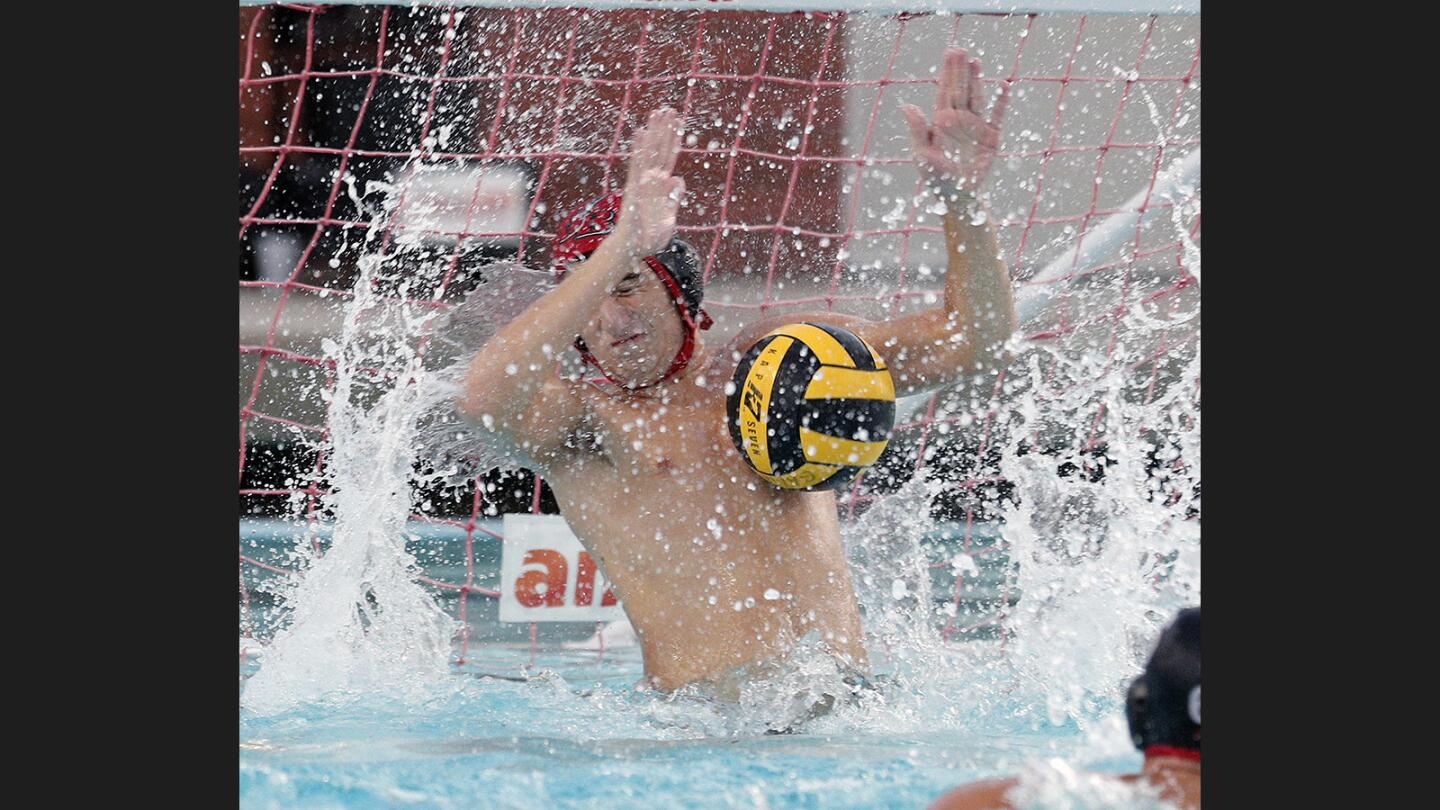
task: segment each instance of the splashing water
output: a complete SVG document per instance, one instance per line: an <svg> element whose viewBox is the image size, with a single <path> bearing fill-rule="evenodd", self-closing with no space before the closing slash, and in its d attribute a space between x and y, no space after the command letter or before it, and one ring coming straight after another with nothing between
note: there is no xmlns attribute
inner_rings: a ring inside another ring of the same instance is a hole
<svg viewBox="0 0 1440 810"><path fill-rule="evenodd" d="M1009 588L1020 598L1013 608L1001 606L1002 643L949 644L940 636L927 567L936 556L931 508L955 482L931 466L879 502L844 531L865 620L867 647L894 680L878 700L845 709L815 725L815 730L849 727L905 729L962 728L987 713L1031 718L1038 726L1091 728L1114 717L1126 682L1138 672L1163 624L1181 607L1200 603L1200 529L1199 298L1190 309L1135 306L1122 317L1048 341L1018 341L998 401L966 401L962 390L941 396L935 419L957 412L973 414L972 435L986 410L995 410L986 436L998 449L998 471L1014 494L997 502ZM1081 780L1044 767L1032 779L1040 805L1068 786L1085 795ZM1117 283L1086 289L1092 311L1114 306L1124 287ZM1105 787L1090 797L1103 806Z"/></svg>
<svg viewBox="0 0 1440 810"><path fill-rule="evenodd" d="M1162 626L1181 607L1200 603L1200 587L1198 503L1200 472L1198 406L1188 400L1199 369L1198 346L1160 397L1137 396L1126 374L1085 373L1087 381L1050 400L1040 397L1042 356L1053 363L1094 366L1093 360L1066 358L1058 351L1038 351L1030 357L1029 390L1015 427L1038 432L1046 421L1086 422L1080 414L1099 414L1087 428L1073 436L1068 470L1053 457L1020 451L1023 431L1015 428L1002 456L1001 473L1016 486L1017 499L1006 507L1004 532L1017 573L1015 585L1023 595L1008 623L1015 641L1008 652L1020 678L1041 688L1049 721L1055 725L1071 719L1083 725L1123 690L1124 681L1135 674ZM1144 334L1140 320L1132 320L1131 338ZM1151 459L1159 460L1164 475L1153 474Z"/></svg>
<svg viewBox="0 0 1440 810"><path fill-rule="evenodd" d="M451 404L462 389L469 362L478 348L484 346L496 332L555 286L552 275L503 260L489 265L482 270L483 284L434 322L431 340L424 359L436 391L451 395L436 397L420 417L415 439L415 452L430 472L428 477L447 486L463 486L487 470L519 468L516 460L497 449L493 438L472 427Z"/></svg>
<svg viewBox="0 0 1440 810"><path fill-rule="evenodd" d="M1105 810L1122 806L1131 810L1171 810L1174 805L1161 799L1158 788L1143 782L1128 784L1105 774L1087 772L1060 758L1047 758L1026 765L1018 777L1018 782L1009 796L1019 810Z"/></svg>
<svg viewBox="0 0 1440 810"><path fill-rule="evenodd" d="M1125 679L1135 673L1160 625L1181 605L1199 602L1199 526L1185 518L1190 486L1199 482L1199 418L1187 383L1198 379L1198 310L1159 317L1135 306L1118 326L1114 353L1099 355L1097 335L1078 331L1060 345L1027 345L1009 369L1004 402L961 402L957 391L944 397L937 418L956 408L977 414L995 407L1001 475L1015 486L1015 498L1000 508L1019 604L1004 620L1007 643L949 644L938 633L937 595L931 592L927 539L938 527L928 508L954 483L927 466L898 491L880 500L844 531L875 669L889 676L887 687L844 702L805 727L812 731L961 729L989 712L1085 728L1112 707ZM403 546L416 458L431 463L432 475L454 483L514 462L489 449L455 413L452 402L470 353L553 285L549 275L505 262L486 267L482 286L442 318L409 300L413 290L430 289L445 271L443 262L399 272L374 255L365 257L339 343L326 342L325 354L336 363L325 507L336 515L334 543L287 595L293 618L266 651L263 667L247 683L242 703L256 714L274 713L337 693L431 693L446 677L453 623L415 580L419 568ZM754 734L795 705L848 694L848 685L824 655L808 655L802 645L783 671L743 690L736 709L679 696L620 697L612 708L709 734ZM1195 346L1137 397L1135 373L1105 371L1132 365L1178 329ZM1055 455L1033 452L1037 437L1069 434L1069 457L1103 468L1099 477L1064 472ZM1146 458L1161 451L1185 463L1166 492L1157 492ZM1106 437L1101 457L1088 457L1088 431ZM1110 306L1105 289L1090 288L1086 308Z"/></svg>
<svg viewBox="0 0 1440 810"><path fill-rule="evenodd" d="M1107 714L1173 608L1199 601L1199 524L1184 519L1187 499L1177 504L1157 495L1145 458L1162 441L1145 439L1141 426L1170 437L1164 450L1185 462L1180 490L1199 480L1198 411L1185 384L1198 372L1198 347L1154 397L1135 398L1131 376L1096 374L1099 360L1073 348L1030 347L1011 368L1013 387L996 427L1003 445L1001 473L1016 485L1016 500L1004 508L1004 536L1018 573L1019 606L1006 620L1009 643L950 644L939 635L926 536L938 528L927 507L952 483L928 466L844 530L875 669L890 676L884 689L863 694L804 726L807 731L964 729L979 717L998 712L1047 724L1088 726ZM331 491L325 502L337 515L334 548L313 564L290 598L295 619L274 641L258 674L246 685L245 706L258 713L273 712L338 691L403 693L444 680L451 623L414 579L417 569L402 545L416 450L455 445L465 426L423 419L450 412L459 368L446 351L464 355L548 287L548 280L521 267L507 267L494 278L510 280L476 294L438 323L372 291L378 260L367 262L340 344L325 348L338 365L332 409ZM594 711L616 710L683 734L734 736L759 733L796 705L850 692L827 658L800 650L784 671L746 689L735 707L723 707L685 694L647 698L599 690L585 703ZM1061 473L1054 457L1026 451L1024 442L1062 422L1077 431L1077 413L1092 413L1103 404L1098 432L1107 436L1101 478ZM1135 316L1126 323L1132 354L1144 350L1139 337L1178 322ZM1047 397L1041 367L1086 383ZM378 368L404 383L382 388L363 368ZM433 339L424 364L412 345L421 333ZM482 445L462 445L471 455L484 453Z"/></svg>
<svg viewBox="0 0 1440 810"><path fill-rule="evenodd" d="M412 463L418 415L446 393L424 373L416 339L426 331L432 311L409 298L425 275L387 269L379 254L363 258L354 298L347 310L340 342L324 341L324 355L335 363L336 387L327 397L330 407L328 487L321 503L335 515L332 547L322 556L312 560L286 600L293 610L289 624L276 635L259 670L243 689L242 706L260 714L272 714L305 703L349 692L416 694L447 675L453 623L415 579L419 567L405 548L405 524L410 512Z"/></svg>

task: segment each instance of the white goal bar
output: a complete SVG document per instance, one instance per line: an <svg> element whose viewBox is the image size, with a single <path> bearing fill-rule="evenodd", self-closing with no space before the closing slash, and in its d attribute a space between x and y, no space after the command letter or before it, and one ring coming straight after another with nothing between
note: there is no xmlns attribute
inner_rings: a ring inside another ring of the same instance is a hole
<svg viewBox="0 0 1440 810"><path fill-rule="evenodd" d="M1016 2L1012 0L454 0L419 3L410 0L328 0L324 5L368 5L559 8L697 10L740 10L786 12L797 11L846 11L875 13L924 12L1012 14L1038 13L1066 13L1140 15L1199 15L1200 0L1045 0L1034 2ZM241 6L272 5L276 0L238 0Z"/></svg>
<svg viewBox="0 0 1440 810"><path fill-rule="evenodd" d="M1040 283L1056 280L1077 269L1084 269L1115 250L1126 240L1134 237L1135 228L1143 215L1139 210L1146 200L1172 200L1183 192L1189 193L1198 182L1200 173L1201 151L1197 146L1193 151L1158 173L1152 189L1148 183L1121 206L1121 212L1113 214L1085 234L1082 242L1048 264L1031 278L1031 284L1024 287L1017 300L1017 317L1022 324L1036 316L1053 297L1056 285Z"/></svg>

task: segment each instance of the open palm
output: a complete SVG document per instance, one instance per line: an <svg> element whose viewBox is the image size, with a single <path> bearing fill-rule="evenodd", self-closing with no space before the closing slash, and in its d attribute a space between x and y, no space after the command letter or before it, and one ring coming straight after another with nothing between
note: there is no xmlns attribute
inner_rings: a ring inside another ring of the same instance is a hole
<svg viewBox="0 0 1440 810"><path fill-rule="evenodd" d="M913 153L923 176L932 188L950 190L958 187L973 191L983 182L999 149L1001 123L1009 101L1009 82L1003 82L989 119L984 116L985 99L981 81L981 68L979 59L969 59L965 49L948 49L945 54L932 117L928 123L921 109L908 103L901 108L911 132Z"/></svg>
<svg viewBox="0 0 1440 810"><path fill-rule="evenodd" d="M624 238L627 249L636 256L645 256L660 252L667 246L675 230L678 207L685 190L684 180L673 175L680 148L679 116L675 111L667 108L655 111L636 135L632 147L623 199L623 206L615 232Z"/></svg>

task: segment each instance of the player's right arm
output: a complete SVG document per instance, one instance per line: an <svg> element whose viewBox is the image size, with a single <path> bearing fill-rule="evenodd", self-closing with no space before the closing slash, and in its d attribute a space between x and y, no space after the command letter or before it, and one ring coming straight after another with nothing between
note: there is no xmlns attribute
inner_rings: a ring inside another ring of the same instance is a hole
<svg viewBox="0 0 1440 810"><path fill-rule="evenodd" d="M884 358L899 396L913 395L955 383L968 373L995 368L1005 361L1006 345L1017 327L1012 281L999 249L991 218L974 216L984 207L978 192L999 152L1001 126L1009 99L1009 84L1005 82L991 112L986 115L979 60L970 58L964 49L950 49L945 52L933 114L930 119L914 104L902 108L910 130L916 163L929 188L947 203L943 219L948 261L942 305L875 321L835 312L788 312L763 321L743 333L742 347L782 324L812 320L852 329Z"/></svg>
<svg viewBox="0 0 1440 810"><path fill-rule="evenodd" d="M636 135L620 212L615 229L586 260L573 268L559 284L495 334L471 361L457 405L460 413L475 423L482 434L491 434L494 446L543 471L580 426L585 413L577 384L555 378L554 363L594 317L608 293L642 257L660 251L673 235L676 212L685 184L672 174L679 151L678 115L670 109L655 112Z"/></svg>

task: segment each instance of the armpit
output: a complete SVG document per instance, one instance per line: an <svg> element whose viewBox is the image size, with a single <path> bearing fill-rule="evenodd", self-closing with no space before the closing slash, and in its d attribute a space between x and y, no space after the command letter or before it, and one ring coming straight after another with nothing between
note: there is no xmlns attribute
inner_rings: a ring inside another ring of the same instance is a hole
<svg viewBox="0 0 1440 810"><path fill-rule="evenodd" d="M607 430L595 416L591 410L587 407L584 414L578 424L565 438L563 445L566 449L578 452L593 453L602 451Z"/></svg>

